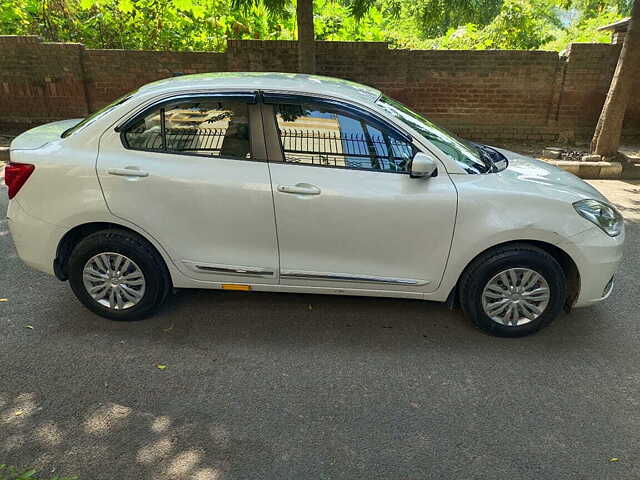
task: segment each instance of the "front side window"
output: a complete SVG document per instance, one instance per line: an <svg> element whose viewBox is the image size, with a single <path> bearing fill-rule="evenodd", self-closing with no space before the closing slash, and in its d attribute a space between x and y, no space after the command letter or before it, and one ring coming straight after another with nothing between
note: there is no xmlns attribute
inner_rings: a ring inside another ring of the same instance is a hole
<svg viewBox="0 0 640 480"><path fill-rule="evenodd" d="M285 162L357 169L403 173L408 172L410 163L414 153L414 147L402 136L380 125L334 107L317 104L276 104L274 108Z"/></svg>
<svg viewBox="0 0 640 480"><path fill-rule="evenodd" d="M248 106L245 102L209 99L195 99L186 101L168 103L136 120L124 133L124 140L128 148L144 150L194 154L208 156L247 159L251 158Z"/></svg>
<svg viewBox="0 0 640 480"><path fill-rule="evenodd" d="M478 148L466 141L457 137L443 128L435 125L420 115L414 112L399 102L383 95L377 102L378 105L394 117L397 121L401 122L417 131L434 144L446 155L451 159L456 162L468 173L486 173L492 171L492 167L489 161L484 158L481 151Z"/></svg>

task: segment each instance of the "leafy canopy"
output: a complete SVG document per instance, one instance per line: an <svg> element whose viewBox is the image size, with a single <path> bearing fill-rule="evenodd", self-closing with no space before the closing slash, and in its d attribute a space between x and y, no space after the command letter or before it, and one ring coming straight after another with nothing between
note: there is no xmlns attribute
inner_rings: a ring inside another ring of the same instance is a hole
<svg viewBox="0 0 640 480"><path fill-rule="evenodd" d="M317 39L345 41L387 41L394 48L492 49L544 49L561 50L573 41L608 42L611 34L597 31L598 27L619 19L630 13L631 0L314 0L314 22ZM228 39L277 39L290 40L296 38L295 0L1 0L0 5L0 34L29 34L42 36L45 40L81 42L91 48L105 48L224 51Z"/></svg>

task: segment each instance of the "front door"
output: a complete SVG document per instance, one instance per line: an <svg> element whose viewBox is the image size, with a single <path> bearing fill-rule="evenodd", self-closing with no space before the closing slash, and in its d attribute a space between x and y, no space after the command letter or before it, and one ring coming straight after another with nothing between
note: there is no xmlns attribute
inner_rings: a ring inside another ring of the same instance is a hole
<svg viewBox="0 0 640 480"><path fill-rule="evenodd" d="M287 101L266 95L263 115L268 139L276 137L275 142L268 147L280 254L280 284L366 290L381 290L423 293L436 290L444 272L452 237L456 210L456 191L447 174L443 171L433 178L411 179L407 169L416 149L408 138L376 117L353 108L315 100L294 99Z"/></svg>
<svg viewBox="0 0 640 480"><path fill-rule="evenodd" d="M268 165L265 158L260 109L252 94L248 95L202 95L165 101L142 112L124 126L121 133L109 131L101 139L97 170L109 209L113 214L137 225L153 237L167 250L177 267L190 277L201 281L240 283L277 283L277 249L272 198Z"/></svg>

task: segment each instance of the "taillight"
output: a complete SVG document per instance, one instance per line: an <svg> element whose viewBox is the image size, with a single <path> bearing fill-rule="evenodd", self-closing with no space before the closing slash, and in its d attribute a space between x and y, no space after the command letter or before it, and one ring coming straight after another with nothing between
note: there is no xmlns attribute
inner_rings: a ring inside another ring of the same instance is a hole
<svg viewBox="0 0 640 480"><path fill-rule="evenodd" d="M34 170L35 166L31 164L17 163L9 163L5 168L5 183L8 188L8 196L10 200L17 194Z"/></svg>

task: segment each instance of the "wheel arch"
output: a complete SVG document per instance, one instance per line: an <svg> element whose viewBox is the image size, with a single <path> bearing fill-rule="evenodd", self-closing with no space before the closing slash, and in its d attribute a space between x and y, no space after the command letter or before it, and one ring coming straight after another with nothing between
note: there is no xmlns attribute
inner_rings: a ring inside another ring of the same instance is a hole
<svg viewBox="0 0 640 480"><path fill-rule="evenodd" d="M565 251L556 245L544 241L527 239L520 240L512 240L499 243L485 249L474 256L465 266L460 273L456 281L447 298L447 304L451 306L459 304L459 285L460 281L470 266L480 257L493 250L507 246L526 245L537 247L549 254L558 262L564 271L567 282L567 297L565 301L565 310L569 311L577 299L580 291L580 276L578 268L572 257Z"/></svg>
<svg viewBox="0 0 640 480"><path fill-rule="evenodd" d="M140 232L130 227L120 224L112 222L90 222L75 226L65 233L58 243L56 254L53 264L54 273L57 278L64 281L68 279L68 273L67 269L69 259L74 248L82 239L96 232L104 230L116 230L125 231L137 236L152 247L162 260L167 273L171 279L168 260L156 243Z"/></svg>

